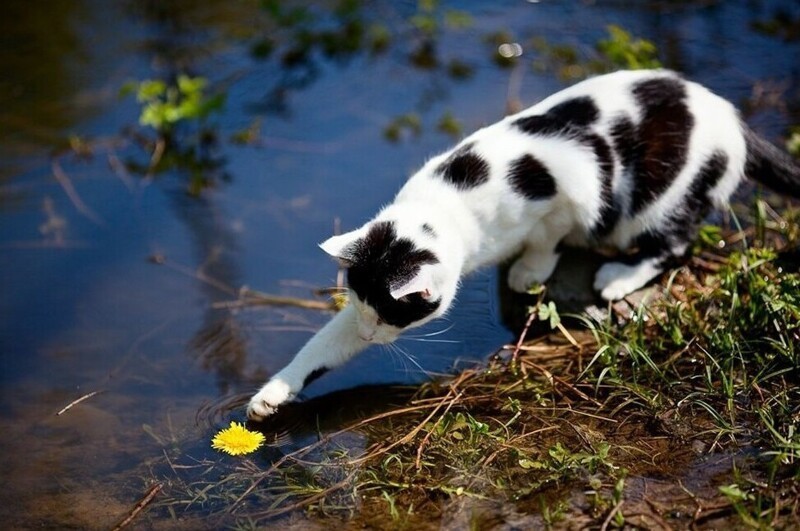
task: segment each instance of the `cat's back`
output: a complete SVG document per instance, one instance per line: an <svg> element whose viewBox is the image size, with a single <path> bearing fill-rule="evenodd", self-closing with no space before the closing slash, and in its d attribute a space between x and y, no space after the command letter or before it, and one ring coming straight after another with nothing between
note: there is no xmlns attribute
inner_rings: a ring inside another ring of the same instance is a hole
<svg viewBox="0 0 800 531"><path fill-rule="evenodd" d="M613 115L622 111L630 112L635 110L637 105L632 93L633 87L644 82L654 81L673 82L683 83L684 82L674 71L658 69L659 70L624 70L589 78L557 92L549 96L537 103L513 115L508 116L502 122L511 126L521 118L547 114L553 109L576 101L585 101L595 106L598 112L598 118Z"/></svg>
<svg viewBox="0 0 800 531"><path fill-rule="evenodd" d="M648 113L658 108L671 107L682 104L693 117L696 124L716 117L727 123L732 119L739 119L736 110L730 103L698 83L684 79L679 73L665 69L649 70L623 70L590 78L555 93L521 112L507 117L498 123L511 127L518 126L521 118L546 115L555 116L561 121L561 125L577 125L601 127L608 125L621 116L626 116L637 123Z"/></svg>
<svg viewBox="0 0 800 531"><path fill-rule="evenodd" d="M620 71L591 78L559 91L527 109L474 132L449 151L432 158L406 185L398 198L428 196L437 189L459 191L465 206L481 212L481 218L505 217L520 219L523 209L541 212L542 208L561 208L557 205L543 205L541 199L562 199L574 207L581 225L596 234L604 234L617 223L649 211L646 207L674 205L691 174L701 166L710 154L724 153L730 168L741 168L746 152L738 113L730 103L698 84L687 80L672 70ZM721 203L739 181L738 172L731 170L712 193L715 203ZM669 199L662 205L655 205L658 197ZM502 206L502 216L493 211Z"/></svg>

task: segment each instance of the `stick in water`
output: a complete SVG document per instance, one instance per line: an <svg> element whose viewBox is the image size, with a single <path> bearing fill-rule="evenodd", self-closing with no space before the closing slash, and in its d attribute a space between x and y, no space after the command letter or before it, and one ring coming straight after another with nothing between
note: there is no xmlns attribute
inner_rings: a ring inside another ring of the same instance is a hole
<svg viewBox="0 0 800 531"><path fill-rule="evenodd" d="M125 519L121 521L118 525L114 527L112 531L117 531L123 528L132 522L135 517L149 504L162 488L162 484L159 483L152 486L145 495L133 508Z"/></svg>
<svg viewBox="0 0 800 531"><path fill-rule="evenodd" d="M104 391L93 391L73 401L56 413L56 417L61 415L70 409L74 406Z"/></svg>

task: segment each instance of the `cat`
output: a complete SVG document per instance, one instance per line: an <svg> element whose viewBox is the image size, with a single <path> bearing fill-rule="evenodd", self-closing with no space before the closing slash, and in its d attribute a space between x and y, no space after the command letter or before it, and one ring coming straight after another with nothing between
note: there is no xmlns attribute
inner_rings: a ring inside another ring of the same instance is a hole
<svg viewBox="0 0 800 531"><path fill-rule="evenodd" d="M560 244L584 246L612 246L630 253L603 265L596 273L594 287L605 300L620 299L661 274L672 263L685 255L710 207L722 207L744 178L754 179L777 191L800 197L800 166L787 154L754 134L743 122L733 105L701 86L669 70L623 71L591 78L555 94L528 109L475 132L451 150L430 159L401 189L393 201L362 227L319 244L346 269L350 303L305 344L293 360L264 385L251 399L246 412L251 420L263 420L324 372L340 365L371 344L389 344L403 331L445 315L454 300L461 277L481 267L496 264L516 255L507 277L512 290L523 292L533 284L545 282L557 266Z"/></svg>

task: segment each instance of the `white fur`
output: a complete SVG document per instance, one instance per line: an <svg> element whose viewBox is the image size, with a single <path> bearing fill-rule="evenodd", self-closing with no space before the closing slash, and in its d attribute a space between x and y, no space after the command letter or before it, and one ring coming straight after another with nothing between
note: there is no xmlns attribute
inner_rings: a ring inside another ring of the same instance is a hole
<svg viewBox="0 0 800 531"><path fill-rule="evenodd" d="M623 216L603 242L591 242L591 230L601 215L601 179L593 151L577 140L561 137L532 137L512 124L521 117L544 113L555 104L581 96L591 96L600 111L600 121L592 126L594 132L606 138L614 120L624 114L636 123L642 118L630 90L632 83L661 76L676 77L669 71L617 72L585 81L556 94L522 112L473 133L461 144L472 143L472 151L487 161L490 171L488 182L467 190L459 190L435 174L435 169L452 154L448 152L431 158L400 190L393 203L383 208L373 221L352 232L331 238L320 245L328 254L340 259L343 248L365 234L372 222L392 221L398 236L411 239L437 256L440 263L424 265L417 277L391 292L396 299L417 291L442 302L436 312L409 327L418 326L444 314L453 302L461 277L478 268L497 263L522 252L509 271L509 284L514 290L523 291L534 282L543 282L551 275L557 263L556 245L562 240L575 244L600 243L627 250L634 238L648 228L657 228L680 207L688 185L710 154L720 150L729 157L729 169L710 194L715 203L722 206L742 178L746 149L738 116L733 106L697 84L686 83L688 106L695 119L687 163L668 189L633 218ZM270 380L249 402L248 417L261 420L299 392L306 377L315 369L338 366L371 343L390 343L403 330L381 323L375 310L351 297L352 303L313 337L287 366ZM618 299L639 288L662 271L654 259L631 266L618 263L605 264L597 273L595 287L605 299ZM556 181L557 195L545 200L530 201L514 192L506 177L513 161L528 153L543 163ZM627 209L632 183L617 161L611 187L623 210ZM434 228L435 237L419 231L424 223Z"/></svg>

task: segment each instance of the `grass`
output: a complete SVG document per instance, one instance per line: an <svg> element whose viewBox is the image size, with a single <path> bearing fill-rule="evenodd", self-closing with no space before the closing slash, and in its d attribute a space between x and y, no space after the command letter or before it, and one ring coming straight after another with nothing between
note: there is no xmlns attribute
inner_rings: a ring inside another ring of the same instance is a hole
<svg viewBox="0 0 800 531"><path fill-rule="evenodd" d="M753 208L734 212L746 229L705 228L690 262L664 280L649 301L635 307L616 303L605 320L559 316L555 307L543 298L532 310L534 319L550 324L552 332L508 346L488 366L465 371L448 380L427 383L395 407L379 409L341 429L319 427L316 442L293 449L275 448L251 460L187 463L185 453L154 465L152 475L165 483L163 497L154 504L177 519L212 514L215 524L249 528L282 519L282 525L306 525L308 519L338 526L423 529L445 526L482 529L508 523L521 527L587 526L605 529L633 526L650 528L789 527L800 525L800 466L800 372L800 283L796 247L800 237L800 214L789 208L780 216L759 199Z"/></svg>

